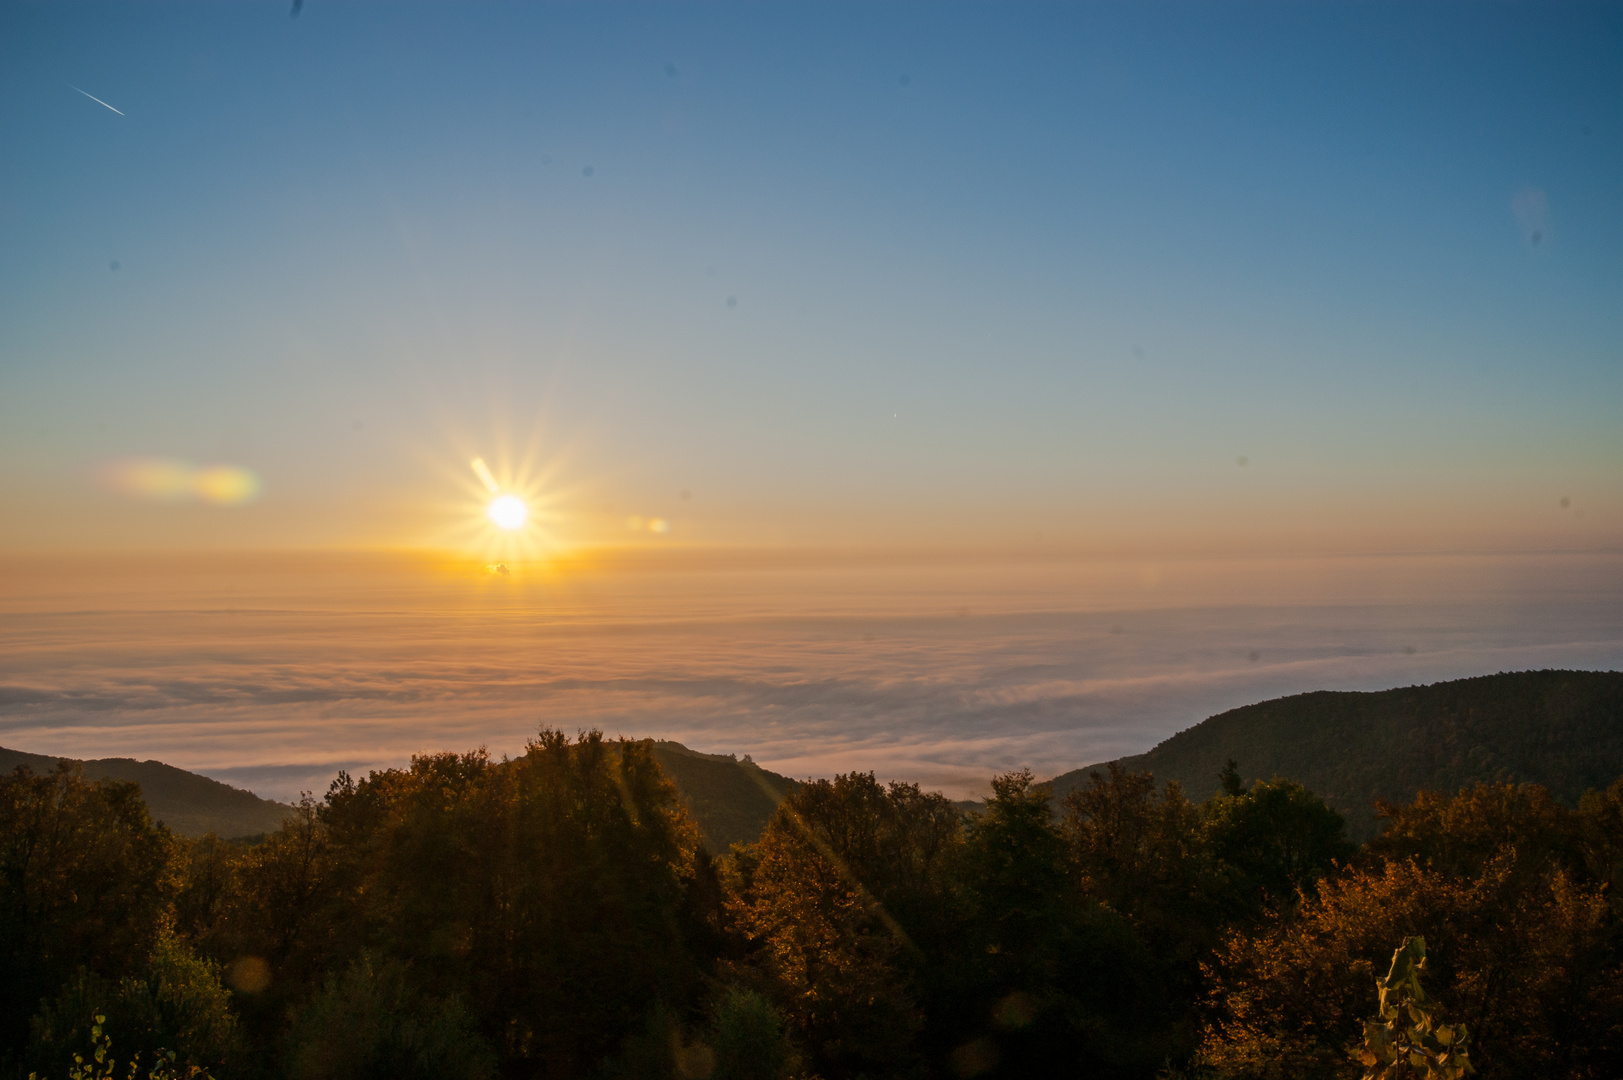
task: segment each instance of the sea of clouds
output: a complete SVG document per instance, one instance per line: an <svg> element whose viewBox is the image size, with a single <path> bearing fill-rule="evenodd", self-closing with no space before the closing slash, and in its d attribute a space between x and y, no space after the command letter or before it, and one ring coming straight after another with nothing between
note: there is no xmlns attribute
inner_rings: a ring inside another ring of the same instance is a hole
<svg viewBox="0 0 1623 1080"><path fill-rule="evenodd" d="M0 567L0 745L37 753L164 760L279 799L325 789L335 773L401 765L415 752L480 747L517 754L541 726L675 739L701 751L746 753L769 768L801 777L858 769L977 797L995 772L1026 766L1042 776L1140 751L1218 711L1316 688L1369 690L1526 668L1623 669L1623 557L1606 555L1368 557L1279 560L844 559L730 564L727 557L606 567L514 567L511 573L352 554L278 559L126 560L115 565L15 560Z"/></svg>

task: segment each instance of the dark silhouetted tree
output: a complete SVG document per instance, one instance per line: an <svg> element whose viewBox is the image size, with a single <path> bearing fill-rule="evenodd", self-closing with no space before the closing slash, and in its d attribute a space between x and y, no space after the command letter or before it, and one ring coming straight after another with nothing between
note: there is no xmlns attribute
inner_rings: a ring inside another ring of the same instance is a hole
<svg viewBox="0 0 1623 1080"><path fill-rule="evenodd" d="M1238 872L1234 881L1243 908L1236 915L1254 915L1267 908L1284 909L1294 905L1299 890L1313 890L1317 881L1353 855L1357 848L1346 840L1343 817L1301 785L1288 780L1276 779L1257 783L1237 794L1219 795L1203 807L1206 837L1212 855Z"/></svg>
<svg viewBox="0 0 1623 1080"><path fill-rule="evenodd" d="M171 871L172 837L153 823L136 784L105 781L86 783L78 767L64 764L51 773L37 776L25 767L0 777L0 973L0 1055L19 1052L28 1038L28 1020L44 999L54 997L80 967L103 979L115 980L142 970L160 932L167 907L178 885Z"/></svg>

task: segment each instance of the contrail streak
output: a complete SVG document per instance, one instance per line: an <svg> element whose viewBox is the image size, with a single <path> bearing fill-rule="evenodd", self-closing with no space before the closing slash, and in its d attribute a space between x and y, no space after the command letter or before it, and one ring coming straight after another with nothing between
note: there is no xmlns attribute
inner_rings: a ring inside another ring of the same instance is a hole
<svg viewBox="0 0 1623 1080"><path fill-rule="evenodd" d="M94 101L108 108L121 116L127 115L116 108L75 86L67 84L73 89Z"/></svg>

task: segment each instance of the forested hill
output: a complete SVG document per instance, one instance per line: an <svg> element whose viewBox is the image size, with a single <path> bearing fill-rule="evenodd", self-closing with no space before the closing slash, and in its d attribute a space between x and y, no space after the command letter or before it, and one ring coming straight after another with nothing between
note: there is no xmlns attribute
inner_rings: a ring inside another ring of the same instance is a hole
<svg viewBox="0 0 1623 1080"><path fill-rule="evenodd" d="M675 742L653 742L653 755L675 784L711 851L726 852L732 843L751 843L758 837L783 797L800 788L797 781L757 767L746 757L742 762L730 755L702 754ZM153 819L186 836L199 837L209 832L231 839L276 831L292 807L260 798L250 792L156 761L110 758L78 762L87 778L138 782ZM24 764L37 774L53 771L60 758L0 748L0 773L7 773Z"/></svg>
<svg viewBox="0 0 1623 1080"><path fill-rule="evenodd" d="M657 741L652 744L652 754L680 792L690 816L697 823L711 852L725 853L733 843L752 843L758 838L783 798L801 788L799 781L759 768L746 756L741 762L732 755L701 754L673 741Z"/></svg>
<svg viewBox="0 0 1623 1080"><path fill-rule="evenodd" d="M1234 758L1244 779L1289 778L1306 785L1346 816L1350 835L1363 840L1375 834L1374 800L1406 803L1420 790L1449 793L1483 782L1535 782L1571 806L1589 788L1604 788L1623 773L1623 673L1547 670L1509 673L1377 692L1311 692L1246 706L1216 715L1138 755L1121 759L1126 769L1178 781L1193 800L1203 800L1217 791L1224 762ZM1088 781L1089 771L1105 769L1103 763L1063 774L1052 781L1057 799Z"/></svg>
<svg viewBox="0 0 1623 1080"><path fill-rule="evenodd" d="M1537 782L1570 806L1588 788L1603 788L1623 773L1623 672L1536 671L1512 673L1370 693L1320 691L1249 705L1210 718L1142 754L1120 760L1128 769L1178 781L1197 802L1217 792L1223 764L1232 757L1246 780L1284 776L1306 785L1345 815L1351 837L1363 840L1375 835L1374 800L1406 803L1421 789L1447 793L1481 782ZM675 742L652 742L652 753L674 784L712 852L757 839L782 798L799 789L800 783L729 755L702 754ZM87 777L139 782L154 818L185 835L246 836L275 831L291 808L214 780L154 761L113 758L80 762ZM55 769L56 758L0 748L0 773L25 763L37 774ZM1057 799L1087 782L1096 765L1063 774L1052 781Z"/></svg>
<svg viewBox="0 0 1623 1080"><path fill-rule="evenodd" d="M153 760L138 761L124 757L79 761L88 780L110 779L138 783L153 818L181 835L196 837L212 832L225 838L244 837L276 831L293 808L209 778ZM24 764L37 775L54 771L60 758L0 748L0 773L9 773Z"/></svg>

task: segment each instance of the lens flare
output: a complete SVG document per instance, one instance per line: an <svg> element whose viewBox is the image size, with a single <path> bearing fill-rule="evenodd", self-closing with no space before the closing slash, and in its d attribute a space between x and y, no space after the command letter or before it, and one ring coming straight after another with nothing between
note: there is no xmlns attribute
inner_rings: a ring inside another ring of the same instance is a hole
<svg viewBox="0 0 1623 1080"><path fill-rule="evenodd" d="M476 457L470 463L471 467L484 485L493 494L499 491L499 486L492 473L483 459Z"/></svg>
<svg viewBox="0 0 1623 1080"><path fill-rule="evenodd" d="M248 501L257 493L259 485L257 477L244 469L226 466L218 466L199 470L192 476L192 487L197 496L205 501L221 505L237 505Z"/></svg>
<svg viewBox="0 0 1623 1080"><path fill-rule="evenodd" d="M252 501L260 491L261 483L257 475L241 467L220 465L199 467L173 459L138 458L111 462L101 468L99 476L104 486L121 494L150 501L169 502L197 501L218 506L236 506Z"/></svg>
<svg viewBox="0 0 1623 1080"><path fill-rule="evenodd" d="M526 503L516 495L507 494L497 497L488 504L486 513L490 520L504 530L517 530L523 527L528 519L529 513Z"/></svg>

